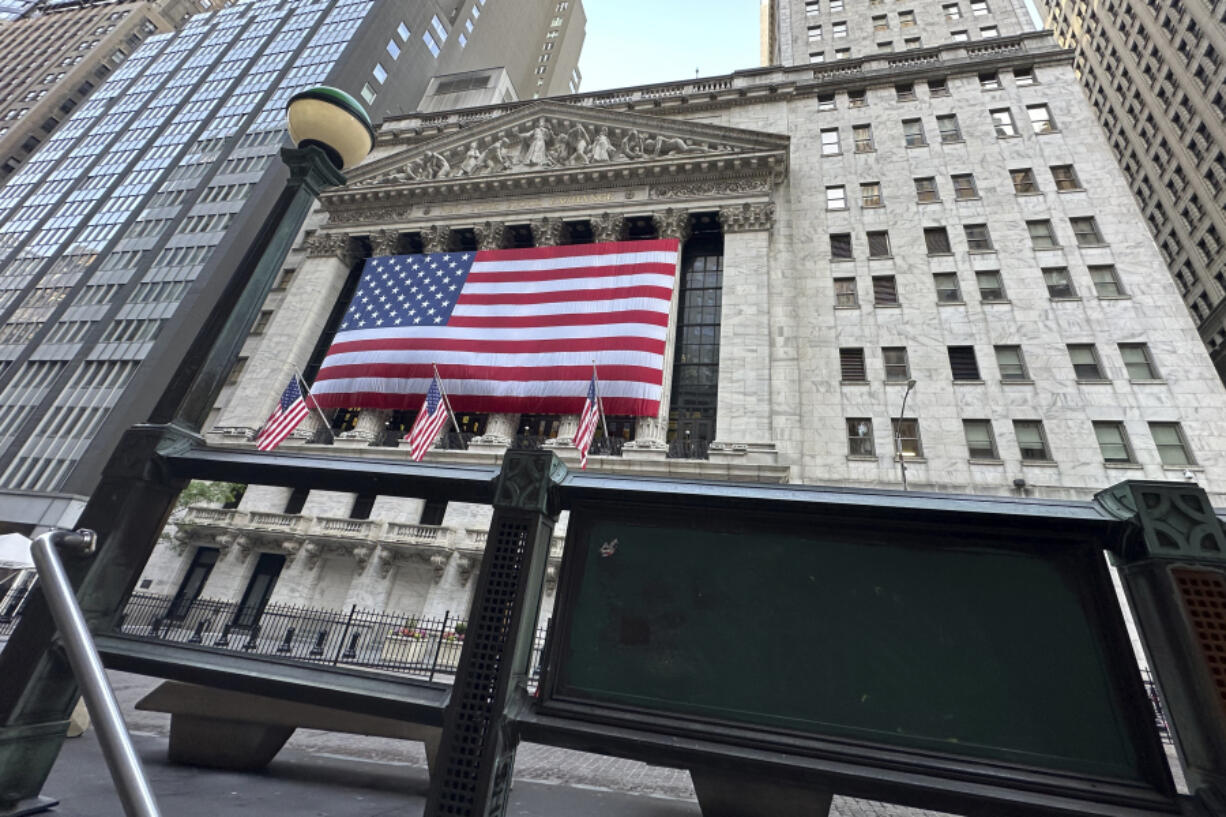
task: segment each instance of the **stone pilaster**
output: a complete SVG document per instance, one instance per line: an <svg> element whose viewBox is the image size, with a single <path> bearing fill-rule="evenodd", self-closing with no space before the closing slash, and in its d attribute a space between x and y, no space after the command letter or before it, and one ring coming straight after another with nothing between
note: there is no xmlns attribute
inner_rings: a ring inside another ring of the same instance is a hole
<svg viewBox="0 0 1226 817"><path fill-rule="evenodd" d="M387 410L373 409L363 409L359 414L353 429L337 436L336 445L346 447L364 447L376 444L384 434L391 412Z"/></svg>
<svg viewBox="0 0 1226 817"><path fill-rule="evenodd" d="M598 243L622 240L625 228L625 221L623 216L603 213L591 219L590 223L593 235L593 240Z"/></svg>
<svg viewBox="0 0 1226 817"><path fill-rule="evenodd" d="M483 250L502 249L504 245L507 230L504 222L487 221L474 227L479 249Z"/></svg>
<svg viewBox="0 0 1226 817"><path fill-rule="evenodd" d="M769 271L770 231L773 225L775 208L771 203L742 205L721 209L719 215L724 234L723 310L721 320L720 369L716 435L712 448L717 451L770 445L772 411L763 409L763 402L771 398L771 285Z"/></svg>
<svg viewBox="0 0 1226 817"><path fill-rule="evenodd" d="M276 349L276 354L258 354L251 356L215 426L219 428L260 428L272 411L296 366L300 370L306 365L356 259L354 243L345 234L315 234L306 243L307 256L266 328L260 345L261 349Z"/></svg>
<svg viewBox="0 0 1226 817"><path fill-rule="evenodd" d="M451 231L449 227L436 225L422 228L420 232L424 253L437 253L447 251L450 241Z"/></svg>

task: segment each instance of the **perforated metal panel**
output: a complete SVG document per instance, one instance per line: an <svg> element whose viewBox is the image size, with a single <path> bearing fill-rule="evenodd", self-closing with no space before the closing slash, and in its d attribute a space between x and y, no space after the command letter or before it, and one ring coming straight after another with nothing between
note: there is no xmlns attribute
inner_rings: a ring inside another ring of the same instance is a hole
<svg viewBox="0 0 1226 817"><path fill-rule="evenodd" d="M1218 701L1226 714L1226 574L1215 570L1179 568L1171 571L1178 588L1194 635L1202 650L1209 672L1218 692Z"/></svg>
<svg viewBox="0 0 1226 817"><path fill-rule="evenodd" d="M505 661L511 660L508 641L513 637L512 622L518 584L531 529L523 520L496 520L496 527L487 546L482 565L481 587L466 636L466 655L453 694L459 696L452 750L447 753L438 805L439 813L459 817L481 817L505 813L515 752L514 745L506 746L489 732L496 727L501 714L500 672ZM488 809L482 815L477 812L483 751L490 744L498 744Z"/></svg>

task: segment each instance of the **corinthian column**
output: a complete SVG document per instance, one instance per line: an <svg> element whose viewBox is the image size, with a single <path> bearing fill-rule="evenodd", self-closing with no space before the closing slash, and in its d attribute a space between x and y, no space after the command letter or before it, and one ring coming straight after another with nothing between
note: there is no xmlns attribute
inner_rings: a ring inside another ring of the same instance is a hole
<svg viewBox="0 0 1226 817"><path fill-rule="evenodd" d="M358 416L353 429L339 434L334 444L343 447L363 447L375 445L382 437L386 429L387 422L391 414L390 410L372 409L362 409Z"/></svg>
<svg viewBox="0 0 1226 817"><path fill-rule="evenodd" d="M373 256L398 255L401 243L401 234L395 230L378 230L369 237Z"/></svg>
<svg viewBox="0 0 1226 817"><path fill-rule="evenodd" d="M662 388L659 409L655 416L639 417L636 422L635 440L628 444L633 448L656 450L667 449L666 437L670 405L675 339L672 335L677 318L680 284L680 256L679 252L670 307L668 329L670 336L666 344L663 366ZM652 219L660 238L675 238L683 245L691 233L691 220L688 212L668 208L661 213L652 214Z"/></svg>
<svg viewBox="0 0 1226 817"><path fill-rule="evenodd" d="M437 225L422 228L420 232L424 253L438 253L446 251L450 242L451 228Z"/></svg>

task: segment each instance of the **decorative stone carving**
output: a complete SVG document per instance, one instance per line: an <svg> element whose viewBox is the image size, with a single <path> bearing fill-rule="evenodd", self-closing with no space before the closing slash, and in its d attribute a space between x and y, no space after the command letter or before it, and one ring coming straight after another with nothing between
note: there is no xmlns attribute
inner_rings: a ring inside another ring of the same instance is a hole
<svg viewBox="0 0 1226 817"><path fill-rule="evenodd" d="M652 199L684 199L717 196L739 196L748 194L770 192L771 183L765 179L742 179L738 180L714 181L650 187L647 196Z"/></svg>
<svg viewBox="0 0 1226 817"><path fill-rule="evenodd" d="M530 226L535 244L539 246L556 246L560 243L564 224L560 219L544 218L530 222Z"/></svg>
<svg viewBox="0 0 1226 817"><path fill-rule="evenodd" d="M474 560L467 556L460 556L457 560L457 570L462 583L466 584L473 572L475 565Z"/></svg>
<svg viewBox="0 0 1226 817"><path fill-rule="evenodd" d="M170 545L174 553L179 556L184 556L192 539L189 532L182 528L177 528L170 538Z"/></svg>
<svg viewBox="0 0 1226 817"><path fill-rule="evenodd" d="M688 212L675 210L669 207L662 213L652 213L652 219L660 238L675 238L683 242L689 237L691 230L691 222Z"/></svg>
<svg viewBox="0 0 1226 817"><path fill-rule="evenodd" d="M593 234L593 240L598 243L603 242L620 241L623 236L625 224L624 216L610 214L606 212L590 220L591 229Z"/></svg>
<svg viewBox="0 0 1226 817"><path fill-rule="evenodd" d="M226 437L233 438L244 441L250 441L255 439L256 430L251 428L240 426L215 426L208 432L211 434Z"/></svg>
<svg viewBox="0 0 1226 817"><path fill-rule="evenodd" d="M399 232L394 230L378 230L370 236L370 242L373 256L395 255L399 252L401 241L401 236Z"/></svg>
<svg viewBox="0 0 1226 817"><path fill-rule="evenodd" d="M280 543L280 547L286 556L286 567L291 567L302 549L302 543L296 540L287 540Z"/></svg>
<svg viewBox="0 0 1226 817"><path fill-rule="evenodd" d="M308 257L335 257L348 265L352 264L355 255L352 241L349 235L345 233L316 233L305 241L305 249Z"/></svg>
<svg viewBox="0 0 1226 817"><path fill-rule="evenodd" d="M479 249L484 250L500 249L504 246L506 233L506 225L502 222L487 221L474 227Z"/></svg>
<svg viewBox="0 0 1226 817"><path fill-rule="evenodd" d="M380 546L377 551L375 560L377 574L380 579L386 579L391 572L394 566L394 553L388 549Z"/></svg>
<svg viewBox="0 0 1226 817"><path fill-rule="evenodd" d="M238 555L240 563L244 563L248 560L254 549L254 543L246 536L239 535L234 537L233 544L235 550Z"/></svg>
<svg viewBox="0 0 1226 817"><path fill-rule="evenodd" d="M719 217L724 232L737 232L770 230L773 226L776 207L773 203L755 204L746 203L737 207L720 208Z"/></svg>
<svg viewBox="0 0 1226 817"><path fill-rule="evenodd" d="M306 567L308 571L312 571L319 566L323 552L323 548L317 543L309 541L304 543L302 551L306 556Z"/></svg>
<svg viewBox="0 0 1226 817"><path fill-rule="evenodd" d="M449 244L451 230L448 226L436 226L423 227L420 232L424 251L426 253L432 253L445 252Z"/></svg>
<svg viewBox="0 0 1226 817"><path fill-rule="evenodd" d="M381 224L394 222L402 220L407 214L407 207L367 207L348 210L343 213L330 213L328 223L333 224L341 223L348 224Z"/></svg>
<svg viewBox="0 0 1226 817"><path fill-rule="evenodd" d="M558 566L551 564L546 566L545 585L546 592L553 593L556 588L558 580Z"/></svg>
<svg viewBox="0 0 1226 817"><path fill-rule="evenodd" d="M439 582L443 578L449 559L448 555L444 554L435 554L429 560L434 572L434 580Z"/></svg>
<svg viewBox="0 0 1226 817"><path fill-rule="evenodd" d="M374 549L368 546L361 546L356 548L352 551L354 559L358 567L358 573L362 572L366 567L369 562L372 555L373 555Z"/></svg>

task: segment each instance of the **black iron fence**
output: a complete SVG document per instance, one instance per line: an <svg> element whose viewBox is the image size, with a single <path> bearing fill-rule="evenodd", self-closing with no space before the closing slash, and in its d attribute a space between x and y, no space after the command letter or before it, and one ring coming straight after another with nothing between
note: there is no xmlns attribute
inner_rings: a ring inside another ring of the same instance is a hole
<svg viewBox="0 0 1226 817"><path fill-rule="evenodd" d="M147 639L192 644L327 665L357 667L448 681L456 671L468 622L447 612L441 619L352 608L346 611L268 604L257 616L234 601L199 599L189 605L175 604L170 596L134 593L128 601L118 627L123 634ZM547 628L537 627L530 676L536 678ZM254 622L243 627L237 622Z"/></svg>

